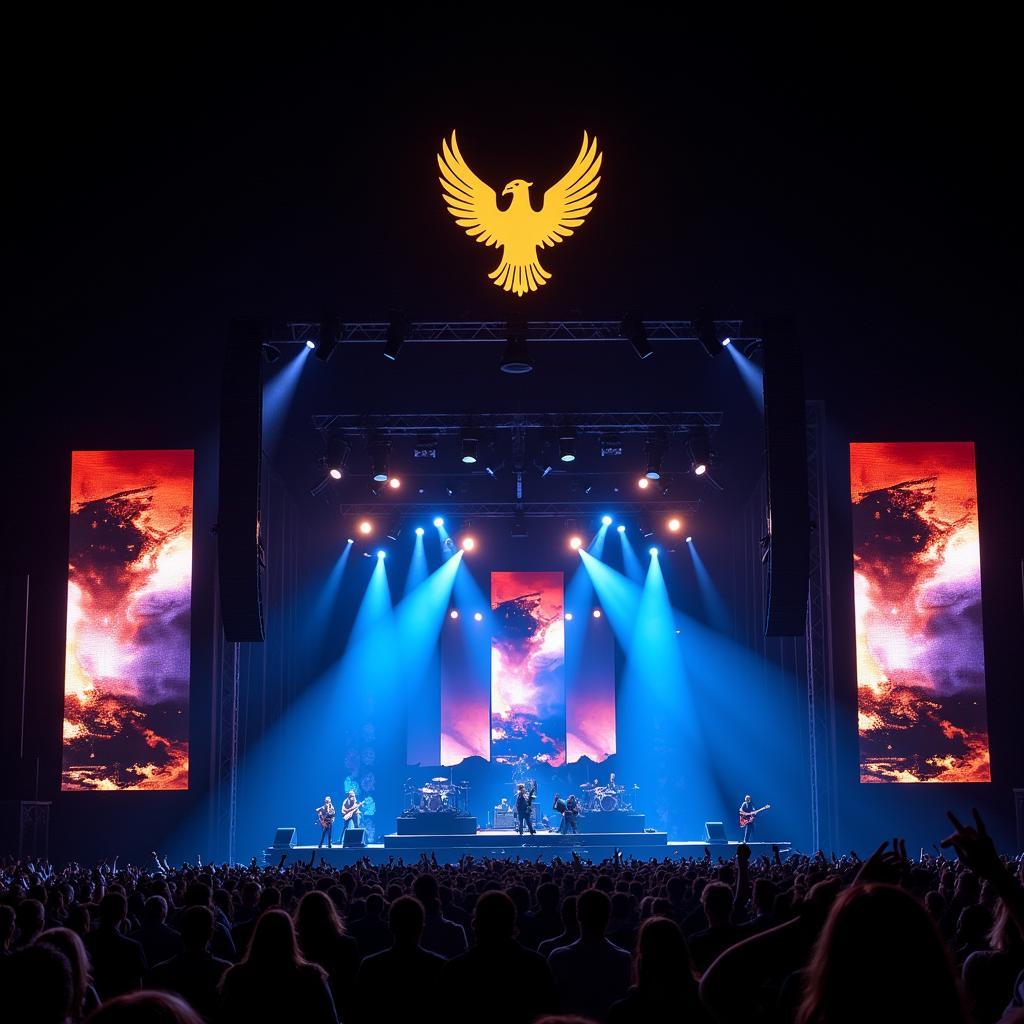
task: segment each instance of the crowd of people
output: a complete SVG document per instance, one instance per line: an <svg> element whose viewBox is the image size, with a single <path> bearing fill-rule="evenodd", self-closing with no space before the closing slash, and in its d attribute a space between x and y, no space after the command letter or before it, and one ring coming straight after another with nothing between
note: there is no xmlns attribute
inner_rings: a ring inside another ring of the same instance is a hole
<svg viewBox="0 0 1024 1024"><path fill-rule="evenodd" d="M901 840L884 843L870 856L775 855L756 858L741 844L733 857L637 861L618 855L606 861L464 858L451 866L426 857L415 863L362 861L341 870L320 864L173 867L158 857L146 867L39 863L8 858L0 862L0 1019L42 1024L143 1022L178 1023L257 1021L360 1024L373 1021L532 1022L729 1022L787 1024L910 1024L1024 1024L1024 863L999 856L977 813L971 826L956 821L942 851L912 861Z"/></svg>

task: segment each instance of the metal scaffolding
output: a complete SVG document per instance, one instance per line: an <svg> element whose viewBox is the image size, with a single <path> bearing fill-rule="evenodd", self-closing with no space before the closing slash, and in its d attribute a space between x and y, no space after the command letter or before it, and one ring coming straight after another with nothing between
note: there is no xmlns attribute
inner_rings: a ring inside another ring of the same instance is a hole
<svg viewBox="0 0 1024 1024"><path fill-rule="evenodd" d="M506 342L509 334L509 321L425 321L404 323L403 341L408 343ZM526 321L526 340L531 343L626 342L620 321L557 321ZM643 325L648 341L700 343L701 322L697 320L644 320ZM340 344L361 344L386 343L391 325L387 322L339 323L336 339ZM308 344L319 345L321 325L315 322L289 322L272 328L268 342L276 346ZM725 338L744 346L761 340L758 336L744 333L743 320L715 320L710 323L718 343Z"/></svg>

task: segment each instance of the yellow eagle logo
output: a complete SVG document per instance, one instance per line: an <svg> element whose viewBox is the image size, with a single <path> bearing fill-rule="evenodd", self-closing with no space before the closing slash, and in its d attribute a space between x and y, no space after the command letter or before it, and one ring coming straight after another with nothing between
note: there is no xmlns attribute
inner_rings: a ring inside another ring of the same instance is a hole
<svg viewBox="0 0 1024 1024"><path fill-rule="evenodd" d="M437 158L441 173L442 197L459 226L465 228L468 235L489 246L500 246L504 250L501 264L488 275L497 286L521 296L545 284L552 275L541 266L537 254L537 246L551 246L574 233L591 210L596 194L602 157L595 138L591 141L585 131L577 160L564 176L545 192L542 211L534 211L528 198L532 182L514 178L503 188L502 195L512 195L508 210L499 210L496 192L471 170L461 154L453 130L450 148L446 139L442 141L442 152Z"/></svg>

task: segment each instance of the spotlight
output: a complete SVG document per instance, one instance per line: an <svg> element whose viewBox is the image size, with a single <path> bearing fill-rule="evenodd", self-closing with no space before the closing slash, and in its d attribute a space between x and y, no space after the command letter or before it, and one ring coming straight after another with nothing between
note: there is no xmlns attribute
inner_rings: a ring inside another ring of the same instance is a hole
<svg viewBox="0 0 1024 1024"><path fill-rule="evenodd" d="M641 489L647 489L650 485L650 480L645 476L638 479L637 486Z"/></svg>
<svg viewBox="0 0 1024 1024"><path fill-rule="evenodd" d="M473 537L469 536L464 538L461 545L462 549L466 551L471 551L475 549L476 543Z"/></svg>
<svg viewBox="0 0 1024 1024"><path fill-rule="evenodd" d="M329 361L338 343L339 336L341 332L341 326L337 314L327 313L322 315L320 324L319 341L315 354L318 359L325 363Z"/></svg>
<svg viewBox="0 0 1024 1024"><path fill-rule="evenodd" d="M376 554L378 559L384 559L386 556L386 552L383 550L378 550Z"/></svg>
<svg viewBox="0 0 1024 1024"><path fill-rule="evenodd" d="M354 542L353 538L349 538L348 537L346 543L352 545Z"/></svg>
<svg viewBox="0 0 1024 1024"><path fill-rule="evenodd" d="M275 364L280 358L281 354L279 349L270 343L264 343L262 347L263 354L265 359L268 364Z"/></svg>
<svg viewBox="0 0 1024 1024"><path fill-rule="evenodd" d="M624 524L619 524L616 529L621 534L625 533L626 528Z"/></svg>
<svg viewBox="0 0 1024 1024"><path fill-rule="evenodd" d="M594 619L598 619L596 618L601 618L602 614L601 610L599 608L595 608L592 613Z"/></svg>
<svg viewBox="0 0 1024 1024"><path fill-rule="evenodd" d="M359 523L358 528L359 532L364 536L369 535L372 531L372 526L371 522L367 520L364 520Z"/></svg>
<svg viewBox="0 0 1024 1024"><path fill-rule="evenodd" d="M457 609L452 609L449 614L449 617L453 620L459 619L459 613Z"/></svg>
<svg viewBox="0 0 1024 1024"><path fill-rule="evenodd" d="M424 534L424 529L421 527L416 527L414 532L417 537L422 537Z"/></svg>
<svg viewBox="0 0 1024 1024"><path fill-rule="evenodd" d="M712 463L713 455L711 449L709 436L706 431L694 435L687 440L691 459L691 472L698 477L705 474Z"/></svg>
<svg viewBox="0 0 1024 1024"><path fill-rule="evenodd" d="M620 330L624 338L630 342L638 358L645 359L654 354L649 342L647 331L642 321L636 313L627 313L620 325Z"/></svg>
<svg viewBox="0 0 1024 1024"><path fill-rule="evenodd" d="M679 532L682 524L679 518L673 517L667 522L668 529L672 532Z"/></svg>
<svg viewBox="0 0 1024 1024"><path fill-rule="evenodd" d="M389 529L386 535L389 540L397 541L400 536L403 528L399 525Z"/></svg>
<svg viewBox="0 0 1024 1024"><path fill-rule="evenodd" d="M462 450L461 461L466 464L474 464L478 461L479 439L472 434L464 431L462 435Z"/></svg>
<svg viewBox="0 0 1024 1024"><path fill-rule="evenodd" d="M553 472L553 467L550 465L546 465L544 469L542 470L541 474L542 478L545 478Z"/></svg>
<svg viewBox="0 0 1024 1024"><path fill-rule="evenodd" d="M661 478L663 453L662 445L649 440L645 446L646 451L647 467L645 475L650 480L657 480Z"/></svg>
<svg viewBox="0 0 1024 1024"><path fill-rule="evenodd" d="M505 373L514 374L522 374L531 372L534 364L528 350L528 329L526 321L521 318L507 322L507 343L503 353L500 365L500 370Z"/></svg>
<svg viewBox="0 0 1024 1024"><path fill-rule="evenodd" d="M325 462L331 479L339 480L342 478L351 450L351 446L347 439L341 435L335 434L328 437Z"/></svg>
<svg viewBox="0 0 1024 1024"><path fill-rule="evenodd" d="M649 554L653 557L657 557L659 553L659 549L652 546L649 550Z"/></svg>
<svg viewBox="0 0 1024 1024"><path fill-rule="evenodd" d="M311 338L307 338L305 342L306 349L312 350L316 349L317 345L316 341Z"/></svg>
<svg viewBox="0 0 1024 1024"><path fill-rule="evenodd" d="M396 361L400 350L405 340L406 326L404 318L394 317L388 325L384 353L385 358L391 361Z"/></svg>
<svg viewBox="0 0 1024 1024"><path fill-rule="evenodd" d="M492 478L496 476L496 472L494 468L488 465L489 466L485 466L485 471L488 475L492 477Z"/></svg>
<svg viewBox="0 0 1024 1024"><path fill-rule="evenodd" d="M574 617L573 613L571 612L566 612L564 616L565 620L568 621L572 621Z"/></svg>
<svg viewBox="0 0 1024 1024"><path fill-rule="evenodd" d="M389 471L388 464L390 444L387 442L379 442L373 446L371 451L372 473L372 479L377 482L382 483L387 482L389 478Z"/></svg>
<svg viewBox="0 0 1024 1024"><path fill-rule="evenodd" d="M574 536L569 540L569 545L572 550L578 550L582 545L582 539L578 536Z"/></svg>
<svg viewBox="0 0 1024 1024"><path fill-rule="evenodd" d="M483 614L479 611L474 613L474 620L478 622L483 621Z"/></svg>
<svg viewBox="0 0 1024 1024"><path fill-rule="evenodd" d="M413 448L413 457L417 459L437 459L437 442L435 439L426 437L418 439Z"/></svg>
<svg viewBox="0 0 1024 1024"><path fill-rule="evenodd" d="M396 477L392 477L388 480L388 484L391 489L398 489L401 485L400 478Z"/></svg>
<svg viewBox="0 0 1024 1024"><path fill-rule="evenodd" d="M722 339L721 343L722 347L728 347L731 343L731 338L727 336Z"/></svg>
<svg viewBox="0 0 1024 1024"><path fill-rule="evenodd" d="M685 539L685 542L689 544L690 543L692 543L693 537L692 539L692 535L687 535Z"/></svg>
<svg viewBox="0 0 1024 1024"><path fill-rule="evenodd" d="M568 463L576 461L576 434L567 428L563 428L563 432L559 439L559 457L560 461Z"/></svg>
<svg viewBox="0 0 1024 1024"><path fill-rule="evenodd" d="M646 526L641 526L640 531L642 538L646 539L654 535L654 531Z"/></svg>
<svg viewBox="0 0 1024 1024"><path fill-rule="evenodd" d="M433 525L438 528L442 527L444 524L444 519L439 516L434 518Z"/></svg>
<svg viewBox="0 0 1024 1024"><path fill-rule="evenodd" d="M609 515L604 515L601 520L602 524L605 526L609 526L613 523L612 517L608 516Z"/></svg>

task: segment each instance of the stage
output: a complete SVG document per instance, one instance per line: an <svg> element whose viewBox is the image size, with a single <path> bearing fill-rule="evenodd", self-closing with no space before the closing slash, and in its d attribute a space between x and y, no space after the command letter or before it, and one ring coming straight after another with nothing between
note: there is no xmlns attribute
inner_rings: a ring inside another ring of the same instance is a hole
<svg viewBox="0 0 1024 1024"><path fill-rule="evenodd" d="M435 856L440 863L456 863L463 857L540 859L548 863L556 856L569 860L574 852L580 857L597 862L611 858L617 849L627 858L650 859L703 857L706 845L714 858L733 859L737 842L708 844L701 840L669 841L666 832L651 831L638 833L607 832L564 836L556 832L540 832L520 837L515 830L482 830L474 835L386 835L383 842L360 847L343 847L336 845L330 849L299 845L287 848L269 847L264 851L265 864L275 864L284 857L284 864L319 862L321 858L332 867L349 866L365 857L373 864L385 864L392 858L409 863L417 861L422 855ZM750 844L754 857L772 854L773 842L754 842ZM791 843L779 841L775 843L784 855L791 851Z"/></svg>

